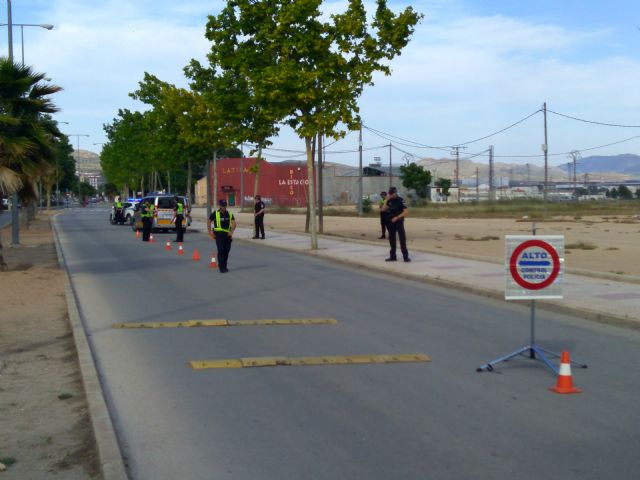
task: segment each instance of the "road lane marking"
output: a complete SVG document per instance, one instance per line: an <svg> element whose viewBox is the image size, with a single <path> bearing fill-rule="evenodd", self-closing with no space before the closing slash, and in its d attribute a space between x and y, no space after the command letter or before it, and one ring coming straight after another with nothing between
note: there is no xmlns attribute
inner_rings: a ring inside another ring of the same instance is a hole
<svg viewBox="0 0 640 480"><path fill-rule="evenodd" d="M375 355L326 356L290 357L250 357L235 359L201 360L195 361L190 361L189 364L194 370L210 369L233 368L271 367L280 366L303 366L336 365L372 364L393 363L405 363L430 362L431 358L424 354L411 353L411 354Z"/></svg>
<svg viewBox="0 0 640 480"><path fill-rule="evenodd" d="M118 329L168 328L184 328L207 327L249 326L293 325L308 325L337 324L337 320L333 318L300 318L296 319L273 319L251 320L227 320L223 319L201 320L195 320L175 322L167 322L121 323L115 324L111 327Z"/></svg>

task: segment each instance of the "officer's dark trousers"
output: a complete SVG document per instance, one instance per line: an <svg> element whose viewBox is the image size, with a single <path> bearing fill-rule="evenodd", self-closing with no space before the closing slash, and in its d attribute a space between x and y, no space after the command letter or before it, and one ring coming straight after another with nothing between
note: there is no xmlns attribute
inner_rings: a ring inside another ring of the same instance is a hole
<svg viewBox="0 0 640 480"><path fill-rule="evenodd" d="M385 213L381 211L380 215L381 233L381 237L385 238L386 228L386 224Z"/></svg>
<svg viewBox="0 0 640 480"><path fill-rule="evenodd" d="M143 227L143 233L142 240L146 242L148 242L149 241L152 227L152 219L147 217L143 217L142 219Z"/></svg>
<svg viewBox="0 0 640 480"><path fill-rule="evenodd" d="M264 215L259 215L255 217L254 226L255 224L255 235L254 239L260 237L265 238L264 221Z"/></svg>
<svg viewBox="0 0 640 480"><path fill-rule="evenodd" d="M184 217L181 215L177 215L176 218L175 222L176 230L176 243L182 243L183 241L184 229L183 225L183 221Z"/></svg>
<svg viewBox="0 0 640 480"><path fill-rule="evenodd" d="M390 258L396 259L396 231L400 241L400 248L404 259L410 258L408 252L406 245L406 235L404 227L404 219L401 219L394 223L389 220L386 225L388 233L388 237L390 245Z"/></svg>
<svg viewBox="0 0 640 480"><path fill-rule="evenodd" d="M220 270L223 270L227 268L227 262L231 247L232 239L227 232L215 231L215 238L217 247L218 257L218 265Z"/></svg>

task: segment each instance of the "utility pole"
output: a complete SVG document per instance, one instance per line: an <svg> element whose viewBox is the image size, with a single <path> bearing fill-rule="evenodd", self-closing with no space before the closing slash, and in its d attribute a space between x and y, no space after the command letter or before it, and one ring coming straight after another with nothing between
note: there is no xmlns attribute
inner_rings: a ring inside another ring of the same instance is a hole
<svg viewBox="0 0 640 480"><path fill-rule="evenodd" d="M570 152L569 156L572 160L570 167L570 172L572 165L573 173L572 178L574 198L577 200L577 161L580 156L580 151L574 150ZM571 179L571 173L570 175L570 181Z"/></svg>
<svg viewBox="0 0 640 480"><path fill-rule="evenodd" d="M208 157L206 160L206 199L207 219L209 219L211 214L211 162Z"/></svg>
<svg viewBox="0 0 640 480"><path fill-rule="evenodd" d="M217 208L217 150L214 150L213 155L213 200L214 208Z"/></svg>
<svg viewBox="0 0 640 480"><path fill-rule="evenodd" d="M494 178L494 147L492 144L489 148L489 201L495 201L496 197L495 195Z"/></svg>
<svg viewBox="0 0 640 480"><path fill-rule="evenodd" d="M526 165L527 171L527 184L530 184L531 182L531 166L528 162Z"/></svg>
<svg viewBox="0 0 640 480"><path fill-rule="evenodd" d="M453 147L456 151L452 152L456 157L455 180L455 185L458 190L458 202L460 202L460 193L459 174L460 170L459 169L459 152L461 148L465 149L468 147L462 146L457 146Z"/></svg>
<svg viewBox="0 0 640 480"><path fill-rule="evenodd" d="M543 105L544 123L544 142L542 147L544 154L544 184L543 191L544 211L544 215L546 218L546 205L548 193L548 147L547 124L547 107L545 101Z"/></svg>
<svg viewBox="0 0 640 480"><path fill-rule="evenodd" d="M18 198L17 190L12 193L12 208L11 212L12 222L12 245L19 245L19 221ZM8 12L7 16L8 38L8 57L9 63L13 64L13 50L12 27L12 15L11 0L7 0L7 6Z"/></svg>
<svg viewBox="0 0 640 480"><path fill-rule="evenodd" d="M390 142L389 147L389 189L393 186L392 177L393 176L392 169L392 145Z"/></svg>
<svg viewBox="0 0 640 480"><path fill-rule="evenodd" d="M318 229L319 233L323 233L323 156L324 152L323 139L323 134L318 132L318 151L317 149L318 162L317 173L316 171L318 186Z"/></svg>
<svg viewBox="0 0 640 480"><path fill-rule="evenodd" d="M478 202L480 201L479 184L479 167L476 167L476 201Z"/></svg>
<svg viewBox="0 0 640 480"><path fill-rule="evenodd" d="M358 200L357 198L358 214L359 216L363 216L363 204L362 200L363 192L363 181L362 174L363 176L362 165L362 126L360 126L359 133L359 155L358 188Z"/></svg>
<svg viewBox="0 0 640 480"><path fill-rule="evenodd" d="M243 145L241 142L240 147L241 152L240 165L240 189L241 203L241 207L240 211L244 213L244 156Z"/></svg>

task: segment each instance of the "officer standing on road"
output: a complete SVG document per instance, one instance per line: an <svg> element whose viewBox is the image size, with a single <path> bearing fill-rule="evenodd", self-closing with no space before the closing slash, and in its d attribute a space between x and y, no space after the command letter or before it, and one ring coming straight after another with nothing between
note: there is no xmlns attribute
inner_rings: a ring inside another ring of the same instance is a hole
<svg viewBox="0 0 640 480"><path fill-rule="evenodd" d="M218 263L219 269L221 273L228 273L227 264L231 246L233 233L236 227L236 223L233 214L227 210L227 201L223 199L218 202L220 208L211 214L208 221L208 228L211 238L215 239L217 247Z"/></svg>
<svg viewBox="0 0 640 480"><path fill-rule="evenodd" d="M176 196L174 198L175 203L174 212L174 216L171 223L174 223L176 228L176 243L182 243L183 241L184 229L183 225L184 217L184 205L183 201L180 197Z"/></svg>
<svg viewBox="0 0 640 480"><path fill-rule="evenodd" d="M400 240L400 248L405 262L411 262L406 245L406 235L404 227L404 218L408 215L408 210L403 199L398 196L396 187L391 187L384 205L381 210L385 212L386 225L388 232L390 247L390 256L384 261L396 261L396 231Z"/></svg>
<svg viewBox="0 0 640 480"><path fill-rule="evenodd" d="M261 235L261 239L265 239L264 221L264 217L266 206L261 200L260 194L255 196L254 215L255 219L254 221L255 229L255 233L253 239L258 239Z"/></svg>
<svg viewBox="0 0 640 480"><path fill-rule="evenodd" d="M150 238L152 227L154 212L154 205L147 198L143 203L141 207L141 217L143 225L143 234L142 239L144 242L148 242Z"/></svg>
<svg viewBox="0 0 640 480"><path fill-rule="evenodd" d="M386 199L387 195L387 192L383 191L380 194L381 199L379 205L380 213L381 235L378 239L385 239L386 227L386 215L384 211L382 209L385 204Z"/></svg>

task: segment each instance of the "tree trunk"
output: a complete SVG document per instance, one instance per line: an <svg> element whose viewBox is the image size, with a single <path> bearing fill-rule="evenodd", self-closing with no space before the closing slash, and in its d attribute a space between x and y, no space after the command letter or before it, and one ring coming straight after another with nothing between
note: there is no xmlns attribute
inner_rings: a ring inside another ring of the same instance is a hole
<svg viewBox="0 0 640 480"><path fill-rule="evenodd" d="M8 270L8 266L5 262L3 256L3 248L1 236L0 234L0 272L4 272Z"/></svg>
<svg viewBox="0 0 640 480"><path fill-rule="evenodd" d="M50 212L51 208L51 195L52 185L49 181L45 186L46 196L47 201L46 202L46 206L47 212Z"/></svg>
<svg viewBox="0 0 640 480"><path fill-rule="evenodd" d="M190 203L193 203L192 192L192 165L190 159L187 163L187 196L188 198Z"/></svg>
<svg viewBox="0 0 640 480"><path fill-rule="evenodd" d="M262 148L261 145L258 149L258 155L256 159L255 168L254 187L254 191L253 195L254 197L259 194L258 193L259 179L260 171L260 164Z"/></svg>
<svg viewBox="0 0 640 480"><path fill-rule="evenodd" d="M311 212L309 204L309 198L314 198L315 199L312 195L312 190L309 190L309 194L307 197L307 203L305 223L305 233L310 233L310 220ZM316 136L314 135L312 142L311 150L312 166L313 166L314 162L316 146ZM309 178L313 178L312 174Z"/></svg>
<svg viewBox="0 0 640 480"><path fill-rule="evenodd" d="M129 188L128 183L126 183L123 185L124 195L125 193L125 198L127 198L127 199L131 197Z"/></svg>
<svg viewBox="0 0 640 480"><path fill-rule="evenodd" d="M171 193L171 177L170 172L171 171L167 170L167 193Z"/></svg>
<svg viewBox="0 0 640 480"><path fill-rule="evenodd" d="M309 185L309 189L308 202L310 214L311 249L314 250L318 249L317 229L316 222L315 195L315 181L313 173L314 171L314 160L312 152L312 137L305 137L305 142L307 157L307 161Z"/></svg>

